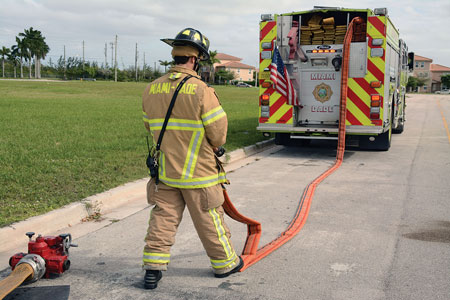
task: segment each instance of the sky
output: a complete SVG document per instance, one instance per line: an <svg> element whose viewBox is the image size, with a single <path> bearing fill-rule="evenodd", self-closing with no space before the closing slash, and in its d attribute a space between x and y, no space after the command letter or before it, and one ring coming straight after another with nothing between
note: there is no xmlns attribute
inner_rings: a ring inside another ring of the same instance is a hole
<svg viewBox="0 0 450 300"><path fill-rule="evenodd" d="M143 66L144 56L147 65L160 67L158 60L171 60L169 46L160 41L161 38L172 38L185 27L192 27L199 30L208 37L211 43L210 49L242 58L244 63L257 67L258 57L259 22L261 14L278 14L312 9L314 5L352 8L366 8L387 7L389 16L412 52L433 59L433 63L444 65L450 67L450 39L448 28L450 28L450 0L416 0L376 1L356 0L336 1L282 0L273 1L263 0L229 0L225 1L203 0L177 1L172 0L0 0L0 46L12 47L18 33L30 27L41 31L51 49L44 63L48 63L50 58L54 63L63 53L64 45L66 49L66 56L82 57L83 41L85 46L85 60L105 63L105 42L107 46L107 62L111 64L111 44L118 35L118 62L119 68L134 66L135 48L137 42L138 52L138 65Z"/></svg>

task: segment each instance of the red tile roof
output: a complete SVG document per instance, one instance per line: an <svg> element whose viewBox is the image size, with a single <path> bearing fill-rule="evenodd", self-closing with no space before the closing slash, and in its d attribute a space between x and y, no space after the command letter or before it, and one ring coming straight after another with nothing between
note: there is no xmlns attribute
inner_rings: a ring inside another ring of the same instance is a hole
<svg viewBox="0 0 450 300"><path fill-rule="evenodd" d="M432 59L417 55L414 55L414 60L417 61L427 61L432 62Z"/></svg>
<svg viewBox="0 0 450 300"><path fill-rule="evenodd" d="M255 67L249 65L236 61L231 61L223 64L219 64L215 66L217 67L236 68L247 69L255 69Z"/></svg>
<svg viewBox="0 0 450 300"><path fill-rule="evenodd" d="M216 53L218 54L214 57L220 60L227 60L236 61L240 61L243 59L241 58L240 58L226 54L222 53Z"/></svg>
<svg viewBox="0 0 450 300"><path fill-rule="evenodd" d="M445 72L450 72L450 68L448 67L437 64L432 64L430 65L430 69L431 71L440 72L438 71Z"/></svg>

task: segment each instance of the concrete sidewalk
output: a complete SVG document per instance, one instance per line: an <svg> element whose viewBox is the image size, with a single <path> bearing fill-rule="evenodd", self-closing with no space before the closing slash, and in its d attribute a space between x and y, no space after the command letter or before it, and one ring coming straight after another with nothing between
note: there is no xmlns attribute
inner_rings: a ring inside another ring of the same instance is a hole
<svg viewBox="0 0 450 300"><path fill-rule="evenodd" d="M72 233L73 240L123 219L135 213L148 207L146 199L146 185L149 178L144 178L89 197L78 202L72 203L54 211L19 222L0 229L0 270L2 270L9 267L8 263L9 259L14 253L26 251L28 239L24 233L32 231L37 234L48 235L56 235L62 233ZM222 160L224 162L226 171L231 172L255 160L259 159L256 154L261 152L270 151L274 152L280 150L282 147L274 145L274 139L257 143L257 144L240 149L225 155ZM93 218L97 213L100 217L97 220Z"/></svg>

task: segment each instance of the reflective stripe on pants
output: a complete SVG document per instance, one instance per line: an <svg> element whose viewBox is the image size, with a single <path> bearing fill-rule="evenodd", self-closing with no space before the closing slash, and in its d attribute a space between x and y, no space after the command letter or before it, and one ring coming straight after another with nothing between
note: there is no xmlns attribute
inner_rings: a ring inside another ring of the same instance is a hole
<svg viewBox="0 0 450 300"><path fill-rule="evenodd" d="M221 205L224 201L221 187L218 185L212 187L195 189L181 189L168 186L161 182L158 186L158 191L154 191L154 183L150 183L149 192L149 202L155 205L151 213L144 251L147 254L144 260L144 265L151 269L154 265L156 270L158 264L168 264L170 256L162 256L159 254L168 254L175 240L175 236L178 226L181 221L185 206L187 206L199 237L209 257L214 270L226 271L228 269L234 267L238 259L230 239L230 232L224 221L223 216L224 212Z"/></svg>

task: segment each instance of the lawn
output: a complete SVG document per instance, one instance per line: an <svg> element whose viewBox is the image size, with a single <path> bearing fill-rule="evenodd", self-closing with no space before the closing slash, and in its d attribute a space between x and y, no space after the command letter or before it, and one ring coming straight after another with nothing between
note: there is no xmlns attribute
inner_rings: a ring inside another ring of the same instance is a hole
<svg viewBox="0 0 450 300"><path fill-rule="evenodd" d="M0 227L41 214L133 180L147 176L145 161L147 150L145 139L146 133L142 122L141 97L145 83L81 82L40 82L0 81ZM241 88L217 86L216 91L229 118L228 140L225 147L229 151L263 140L262 134L256 131L257 121L257 104L258 90L254 88Z"/></svg>

